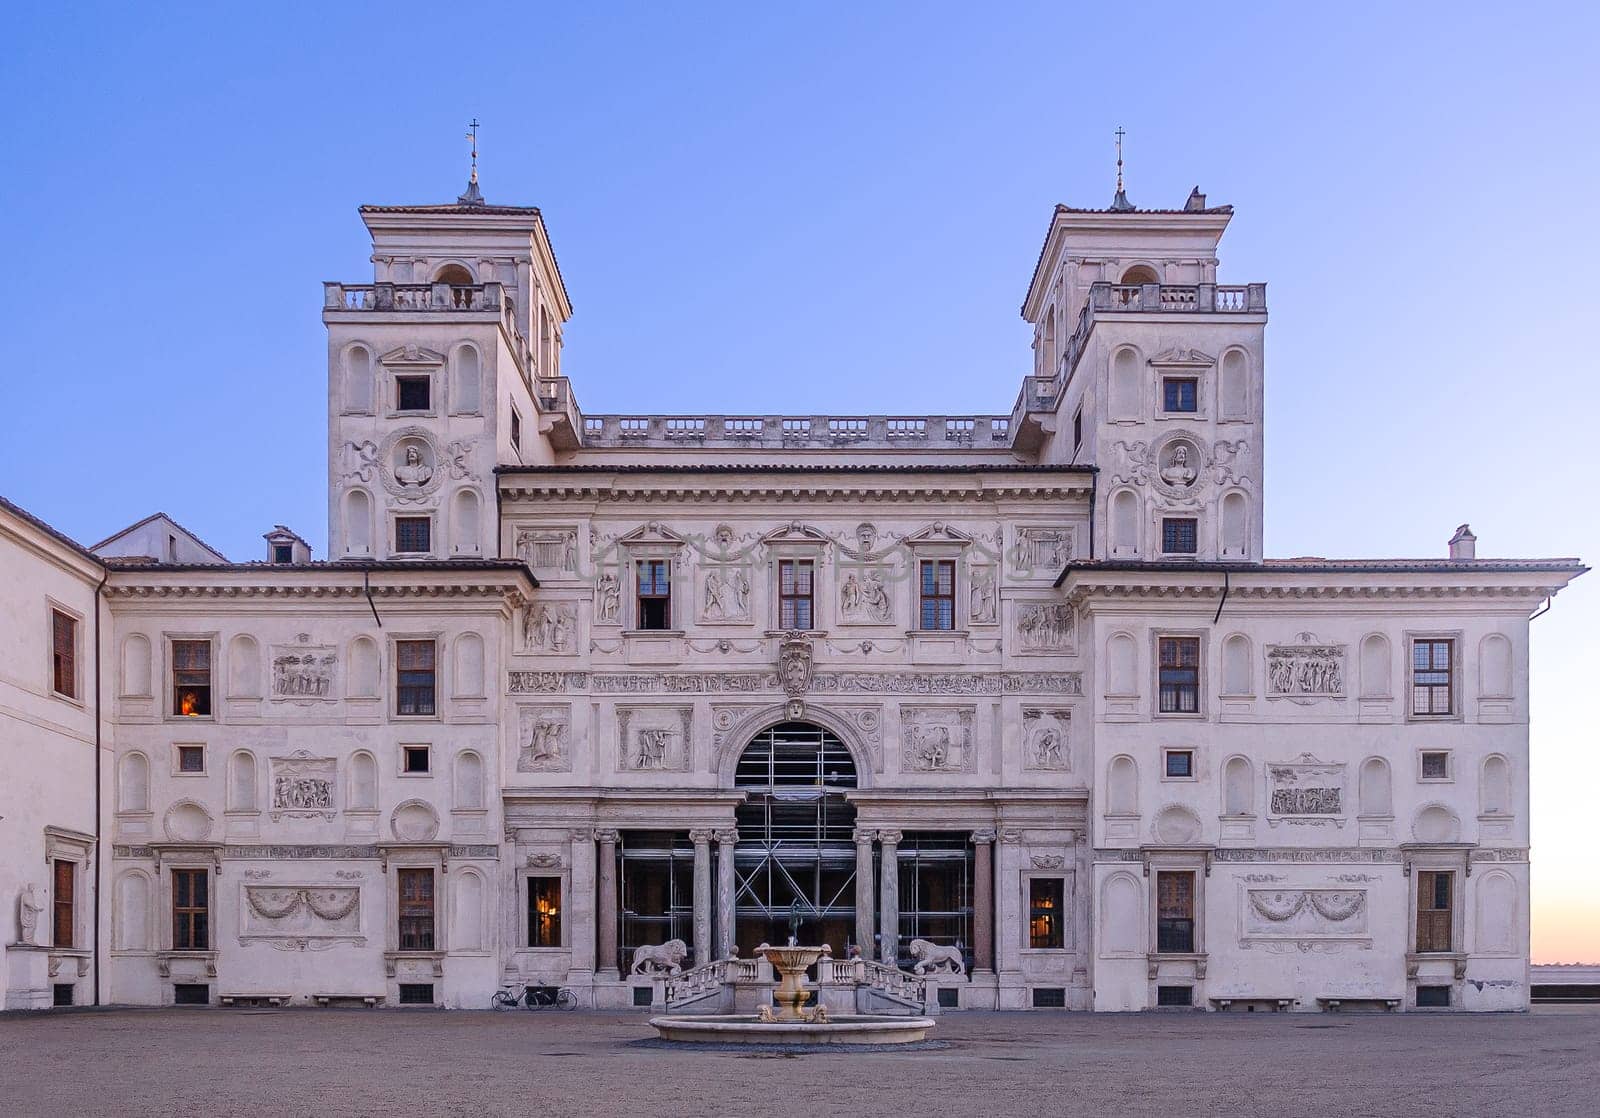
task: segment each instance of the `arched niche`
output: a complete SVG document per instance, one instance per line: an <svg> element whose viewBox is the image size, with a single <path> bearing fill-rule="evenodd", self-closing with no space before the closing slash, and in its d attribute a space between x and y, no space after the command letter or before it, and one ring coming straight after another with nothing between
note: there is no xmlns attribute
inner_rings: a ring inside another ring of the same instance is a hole
<svg viewBox="0 0 1600 1118"><path fill-rule="evenodd" d="M1413 823L1412 832L1416 842L1432 844L1456 842L1460 840L1460 820L1453 810L1443 803L1429 803L1418 810Z"/></svg>
<svg viewBox="0 0 1600 1118"><path fill-rule="evenodd" d="M1108 638L1106 646L1106 672L1105 695L1112 697L1125 697L1137 695L1137 648L1133 637L1126 633L1115 633Z"/></svg>
<svg viewBox="0 0 1600 1118"><path fill-rule="evenodd" d="M372 524L372 501L366 491L358 488L347 491L343 501L343 529L345 544L345 554L352 556L370 556L372 552L373 529Z"/></svg>
<svg viewBox="0 0 1600 1118"><path fill-rule="evenodd" d="M142 752L131 752L122 756L117 763L117 811L128 813L149 812L149 761Z"/></svg>
<svg viewBox="0 0 1600 1118"><path fill-rule="evenodd" d="M1254 782L1251 762L1243 756L1233 756L1225 762L1223 772L1223 814L1231 816L1245 816L1254 814Z"/></svg>
<svg viewBox="0 0 1600 1118"><path fill-rule="evenodd" d="M1106 810L1109 815L1138 815L1138 783L1137 764L1131 756L1120 755L1113 758L1108 766Z"/></svg>
<svg viewBox="0 0 1600 1118"><path fill-rule="evenodd" d="M347 697L369 699L379 697L379 651L376 641L369 637L361 636L352 640L349 650L349 671L347 677Z"/></svg>
<svg viewBox="0 0 1600 1118"><path fill-rule="evenodd" d="M1223 558L1247 558L1249 547L1249 508L1247 499L1243 493L1234 490L1223 497L1221 508L1221 547Z"/></svg>
<svg viewBox="0 0 1600 1118"><path fill-rule="evenodd" d="M227 774L227 810L237 812L253 812L259 810L257 791L257 766L255 757L248 750L236 750L229 758Z"/></svg>
<svg viewBox="0 0 1600 1118"><path fill-rule="evenodd" d="M1110 532L1111 554L1115 556L1136 556L1139 550L1139 503L1136 494L1131 489L1122 489L1113 494L1111 499Z"/></svg>
<svg viewBox="0 0 1600 1118"><path fill-rule="evenodd" d="M1511 641L1502 634L1494 633L1481 638L1478 649L1479 665L1479 686L1480 698L1510 698L1513 691L1513 666Z"/></svg>
<svg viewBox="0 0 1600 1118"><path fill-rule="evenodd" d="M454 645L454 697L472 698L483 697L485 690L484 668L485 648L483 640L477 633L466 633L457 638Z"/></svg>
<svg viewBox="0 0 1600 1118"><path fill-rule="evenodd" d="M135 633L125 637L122 646L122 696L133 698L142 698L151 696L151 643L144 635Z"/></svg>
<svg viewBox="0 0 1600 1118"><path fill-rule="evenodd" d="M475 869L465 869L453 874L454 909L450 947L454 951L480 951L484 949L484 921L483 917L485 890L483 879Z"/></svg>
<svg viewBox="0 0 1600 1118"><path fill-rule="evenodd" d="M364 345L352 345L343 354L343 411L352 414L370 414L374 413L375 378L372 354Z"/></svg>
<svg viewBox="0 0 1600 1118"><path fill-rule="evenodd" d="M1249 419L1250 409L1250 383L1248 358L1243 350L1230 348L1222 357L1220 369L1220 418L1227 420Z"/></svg>
<svg viewBox="0 0 1600 1118"><path fill-rule="evenodd" d="M1110 369L1109 411L1111 420L1136 420L1140 417L1142 388L1141 365L1139 354L1130 347L1122 347L1113 354Z"/></svg>
<svg viewBox="0 0 1600 1118"><path fill-rule="evenodd" d="M1248 696L1253 694L1253 685L1251 655L1251 643L1247 635L1235 633L1227 637L1222 644L1222 694L1226 696Z"/></svg>
<svg viewBox="0 0 1600 1118"><path fill-rule="evenodd" d="M485 805L484 780L484 767L482 758L476 751L466 750L457 754L454 765L454 806L457 811L482 810Z"/></svg>
<svg viewBox="0 0 1600 1118"><path fill-rule="evenodd" d="M1517 943L1520 920L1519 890L1515 880L1503 870L1491 870L1481 874L1476 880L1475 890L1476 896L1473 951L1478 954L1508 955L1521 954L1526 945Z"/></svg>
<svg viewBox="0 0 1600 1118"><path fill-rule="evenodd" d="M261 697L261 674L259 645L251 635L238 634L229 643L229 687L228 694L230 698L252 699Z"/></svg>
<svg viewBox="0 0 1600 1118"><path fill-rule="evenodd" d="M353 811L376 811L378 807L378 777L376 760L370 752L358 751L350 758L347 779L346 808Z"/></svg>
<svg viewBox="0 0 1600 1118"><path fill-rule="evenodd" d="M1055 308L1053 304L1047 311L1043 331L1040 357L1041 361L1040 374L1044 376L1051 376L1055 374L1057 359L1057 338Z"/></svg>
<svg viewBox="0 0 1600 1118"><path fill-rule="evenodd" d="M1480 772L1480 812L1485 815L1512 815L1512 795L1509 764L1505 756L1494 754L1484 759Z"/></svg>
<svg viewBox="0 0 1600 1118"><path fill-rule="evenodd" d="M1119 872L1107 878L1102 886L1100 912L1100 953L1105 956L1129 956L1142 954L1144 942L1143 891L1138 880L1128 873Z"/></svg>
<svg viewBox="0 0 1600 1118"><path fill-rule="evenodd" d="M481 551L481 530L480 501L475 489L461 488L455 495L452 502L452 555L478 555Z"/></svg>
<svg viewBox="0 0 1600 1118"><path fill-rule="evenodd" d="M472 345L462 344L453 351L451 365L452 377L450 391L452 406L451 411L455 414L478 414L482 409L482 371L479 351Z"/></svg>
<svg viewBox="0 0 1600 1118"><path fill-rule="evenodd" d="M1361 817L1380 818L1391 818L1393 813L1392 798L1392 774L1387 761L1379 757L1369 757L1363 762L1359 771L1358 804Z"/></svg>
<svg viewBox="0 0 1600 1118"><path fill-rule="evenodd" d="M1360 698L1386 699L1392 696L1390 643L1385 635L1374 633L1364 637L1360 647Z"/></svg>
<svg viewBox="0 0 1600 1118"><path fill-rule="evenodd" d="M125 951L147 951L152 949L150 911L151 884L147 875L141 871L129 870L119 875L114 885L112 943L114 949Z"/></svg>

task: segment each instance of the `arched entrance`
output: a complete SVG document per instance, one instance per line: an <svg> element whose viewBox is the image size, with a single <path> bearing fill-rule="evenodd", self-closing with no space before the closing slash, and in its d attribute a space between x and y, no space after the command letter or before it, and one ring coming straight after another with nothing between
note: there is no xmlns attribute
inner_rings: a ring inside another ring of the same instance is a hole
<svg viewBox="0 0 1600 1118"><path fill-rule="evenodd" d="M858 786L855 762L845 745L828 729L808 722L781 722L757 734L738 758L733 786L746 792L746 801L736 809L738 836L735 851L735 930L739 955L748 956L761 942L784 943L792 930L801 943L829 943L842 958L854 930L856 851L853 836L856 812L843 793Z"/></svg>

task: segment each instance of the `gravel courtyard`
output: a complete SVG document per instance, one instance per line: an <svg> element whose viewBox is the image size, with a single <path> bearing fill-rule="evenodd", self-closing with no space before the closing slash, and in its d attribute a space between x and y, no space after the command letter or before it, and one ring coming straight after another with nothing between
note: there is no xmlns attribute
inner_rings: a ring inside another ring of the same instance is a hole
<svg viewBox="0 0 1600 1118"><path fill-rule="evenodd" d="M636 1044L650 1033L643 1015L608 1013L198 1009L78 1011L0 1015L0 1113L9 1118L40 1115L248 1114L253 1115L873 1115L1246 1115L1594 1115L1600 1112L1600 1012L1537 1011L1527 1016L1101 1015L967 1013L943 1017L935 1034L948 1045L937 1050L806 1055L668 1050Z"/></svg>

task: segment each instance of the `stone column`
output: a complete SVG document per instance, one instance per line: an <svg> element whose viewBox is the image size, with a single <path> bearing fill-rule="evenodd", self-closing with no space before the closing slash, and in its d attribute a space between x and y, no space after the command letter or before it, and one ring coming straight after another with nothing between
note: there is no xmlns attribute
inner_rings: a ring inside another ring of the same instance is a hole
<svg viewBox="0 0 1600 1118"><path fill-rule="evenodd" d="M1019 892L1022 832L1018 829L1007 829L1000 832L999 841L995 846L996 922L998 937L995 947L995 968L997 972L1018 972L1020 968L1020 937L1027 926L1028 913L1022 909ZM1014 1008L1003 1004L1001 1008Z"/></svg>
<svg viewBox="0 0 1600 1118"><path fill-rule="evenodd" d="M874 876L872 854L874 834L871 830L856 830L853 836L856 844L855 937L864 958L872 958L874 918Z"/></svg>
<svg viewBox="0 0 1600 1118"><path fill-rule="evenodd" d="M887 830L878 832L881 845L881 886L879 924L881 940L880 951L880 961L891 966L897 965L898 949L898 876L897 847L902 835L901 831Z"/></svg>
<svg viewBox="0 0 1600 1118"><path fill-rule="evenodd" d="M973 932L974 972L992 972L994 965L993 947L994 937L993 845L996 835L994 829L982 829L972 832L972 841L975 847L973 898L974 921Z"/></svg>
<svg viewBox="0 0 1600 1118"><path fill-rule="evenodd" d="M736 944L735 913L735 844L737 840L737 829L717 830L715 836L718 844L717 867L717 958L725 959L733 955Z"/></svg>
<svg viewBox="0 0 1600 1118"><path fill-rule="evenodd" d="M588 828L575 828L570 831L571 873L568 896L563 898L566 911L563 917L572 951L574 969L593 971L596 966L596 944L593 932L597 927L594 906L596 900L594 832ZM591 934L581 935L578 929L587 929Z"/></svg>
<svg viewBox="0 0 1600 1118"><path fill-rule="evenodd" d="M690 837L693 843L693 940L694 966L700 966L710 961L712 940L711 927L711 868L710 845L712 834L711 830L697 829L690 832Z"/></svg>
<svg viewBox="0 0 1600 1118"><path fill-rule="evenodd" d="M615 830L603 829L596 832L598 842L597 889L597 976L614 980L620 979L617 936L618 896L616 870L616 847L619 833Z"/></svg>

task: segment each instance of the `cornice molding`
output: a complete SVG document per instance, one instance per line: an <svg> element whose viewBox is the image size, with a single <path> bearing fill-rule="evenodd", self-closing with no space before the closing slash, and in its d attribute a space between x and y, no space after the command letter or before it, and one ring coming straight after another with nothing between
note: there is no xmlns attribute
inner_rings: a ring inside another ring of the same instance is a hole
<svg viewBox="0 0 1600 1118"><path fill-rule="evenodd" d="M1045 486L978 484L956 487L947 483L920 487L829 480L821 484L775 484L757 474L757 485L736 484L644 485L629 481L616 484L577 483L573 484L545 483L531 484L502 480L500 491L505 501L568 502L628 502L681 505L700 500L729 504L782 501L799 502L847 500L880 503L910 502L967 503L1027 500L1052 501L1088 500L1093 488L1088 484L1066 484Z"/></svg>

